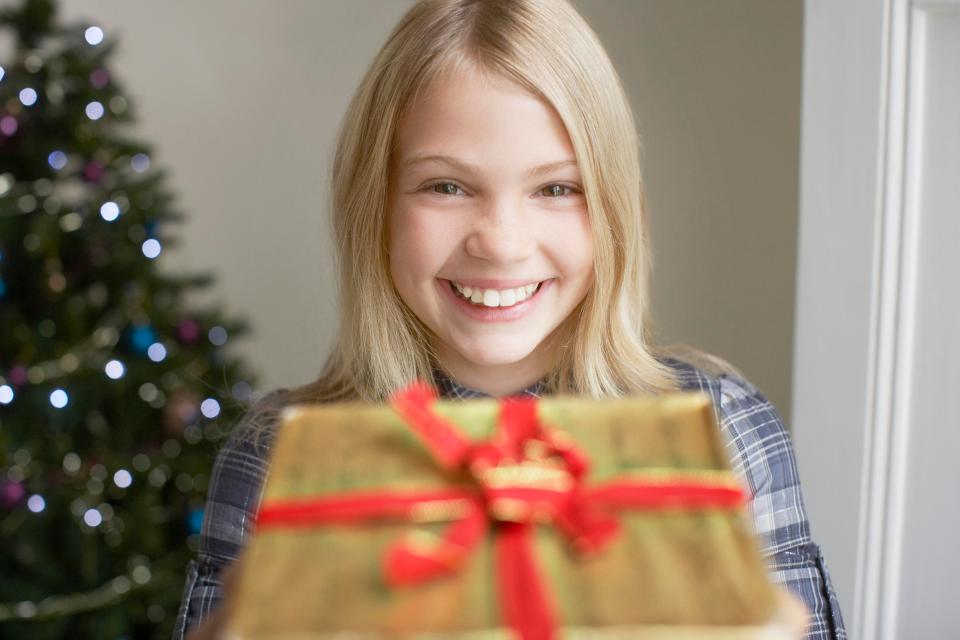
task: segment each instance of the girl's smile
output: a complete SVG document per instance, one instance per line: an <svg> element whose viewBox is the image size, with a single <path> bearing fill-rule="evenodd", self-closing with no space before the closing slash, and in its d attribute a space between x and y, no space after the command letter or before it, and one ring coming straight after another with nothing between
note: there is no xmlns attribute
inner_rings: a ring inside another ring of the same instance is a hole
<svg viewBox="0 0 960 640"><path fill-rule="evenodd" d="M552 279L541 281L527 281L527 286L506 287L502 284L494 288L459 286L463 283L476 281L471 279L453 281L438 279L439 287L447 293L446 297L457 313L461 313L479 322L508 322L517 320L531 313L549 287Z"/></svg>

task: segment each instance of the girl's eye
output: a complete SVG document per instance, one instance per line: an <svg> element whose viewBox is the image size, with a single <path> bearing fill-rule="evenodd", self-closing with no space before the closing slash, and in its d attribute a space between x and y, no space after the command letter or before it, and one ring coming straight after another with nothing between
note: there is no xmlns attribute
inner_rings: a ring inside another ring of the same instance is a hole
<svg viewBox="0 0 960 640"><path fill-rule="evenodd" d="M544 187L540 190L540 193L550 198L569 196L579 192L579 191L569 186L560 184L551 184Z"/></svg>
<svg viewBox="0 0 960 640"><path fill-rule="evenodd" d="M431 191L440 195L456 195L459 188L455 183L449 182L438 182L427 186Z"/></svg>

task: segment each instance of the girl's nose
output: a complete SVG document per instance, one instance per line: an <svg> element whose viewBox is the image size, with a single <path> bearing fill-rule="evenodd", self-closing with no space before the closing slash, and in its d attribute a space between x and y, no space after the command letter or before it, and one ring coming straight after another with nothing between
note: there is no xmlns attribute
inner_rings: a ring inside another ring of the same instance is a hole
<svg viewBox="0 0 960 640"><path fill-rule="evenodd" d="M533 255L537 246L537 241L529 220L525 220L523 208L519 203L502 200L491 204L478 214L475 222L466 240L466 250L471 256L494 263L507 264L521 261Z"/></svg>

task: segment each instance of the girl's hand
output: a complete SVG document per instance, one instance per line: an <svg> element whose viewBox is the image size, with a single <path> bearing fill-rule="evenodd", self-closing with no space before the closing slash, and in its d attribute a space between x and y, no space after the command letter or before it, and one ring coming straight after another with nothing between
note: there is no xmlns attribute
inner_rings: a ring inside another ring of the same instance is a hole
<svg viewBox="0 0 960 640"><path fill-rule="evenodd" d="M186 640L218 640L222 637L225 625L230 616L232 609L233 602L239 579L241 563L239 559L230 564L223 570L221 575L223 599L220 606L206 619L201 624L190 631L186 636Z"/></svg>
<svg viewBox="0 0 960 640"><path fill-rule="evenodd" d="M804 604L798 597L784 588L778 586L777 589L781 603L781 609L783 613L784 625L788 631L788 637L800 640L804 637L808 623L808 613Z"/></svg>

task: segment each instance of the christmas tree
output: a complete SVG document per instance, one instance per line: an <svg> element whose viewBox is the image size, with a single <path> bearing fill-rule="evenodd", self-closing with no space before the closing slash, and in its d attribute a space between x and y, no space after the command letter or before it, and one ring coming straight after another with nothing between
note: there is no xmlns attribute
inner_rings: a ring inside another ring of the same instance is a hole
<svg viewBox="0 0 960 640"><path fill-rule="evenodd" d="M174 275L159 272L155 258L175 243L169 224L183 219L164 183L166 173L152 166L150 148L131 137L135 108L106 64L116 43L94 24L59 25L52 0L30 0L0 10L0 41L9 43L0 60L0 547L0 637L35 638L90 637L169 637L181 595L186 563L196 549L207 482L217 445L249 403L253 378L239 360L227 353L226 342L248 330L244 322L225 318L217 306L187 308L186 294L210 286L210 274Z"/></svg>

